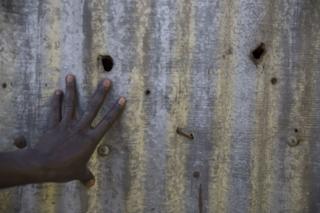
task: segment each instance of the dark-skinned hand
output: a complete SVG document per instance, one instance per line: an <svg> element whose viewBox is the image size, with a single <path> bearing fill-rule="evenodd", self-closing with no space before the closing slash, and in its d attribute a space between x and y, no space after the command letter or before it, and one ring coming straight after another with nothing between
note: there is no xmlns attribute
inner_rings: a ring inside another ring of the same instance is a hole
<svg viewBox="0 0 320 213"><path fill-rule="evenodd" d="M34 147L25 150L26 154L19 154L29 159L28 168L22 168L26 170L29 178L34 178L28 182L65 182L73 180L79 180L88 187L92 186L95 182L94 176L86 165L99 142L124 109L126 101L124 97L120 97L97 125L92 128L92 123L103 103L108 91L111 87L111 81L107 79L100 82L88 105L86 110L80 118L76 118L76 87L75 76L69 74L66 78L66 89L65 96L61 90L56 90L53 96L52 101L49 119L49 128L47 132L41 136L39 141ZM15 144L23 144L23 137L17 137Z"/></svg>

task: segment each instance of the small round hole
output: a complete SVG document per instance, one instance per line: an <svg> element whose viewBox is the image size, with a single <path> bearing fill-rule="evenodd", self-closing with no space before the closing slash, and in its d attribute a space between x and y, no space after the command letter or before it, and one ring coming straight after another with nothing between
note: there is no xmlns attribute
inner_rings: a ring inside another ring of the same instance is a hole
<svg viewBox="0 0 320 213"><path fill-rule="evenodd" d="M195 171L194 173L193 171L193 177L195 178L199 178L200 176L200 172L199 171Z"/></svg>
<svg viewBox="0 0 320 213"><path fill-rule="evenodd" d="M145 91L145 95L150 95L151 91L148 89L146 90Z"/></svg>
<svg viewBox="0 0 320 213"><path fill-rule="evenodd" d="M298 129L296 127L294 130L295 133L298 133Z"/></svg>
<svg viewBox="0 0 320 213"><path fill-rule="evenodd" d="M287 142L289 146L293 147L299 145L301 141L302 140L300 140L295 137L291 137L287 140L289 141Z"/></svg>
<svg viewBox="0 0 320 213"><path fill-rule="evenodd" d="M101 56L101 61L104 71L109 72L112 70L114 63L112 57L108 55L104 55L106 56Z"/></svg>
<svg viewBox="0 0 320 213"><path fill-rule="evenodd" d="M278 82L277 78L273 77L274 78L270 78L272 79L270 80L272 85L273 85L277 84L277 80Z"/></svg>
<svg viewBox="0 0 320 213"><path fill-rule="evenodd" d="M2 87L3 89L7 88L7 83L2 83Z"/></svg>

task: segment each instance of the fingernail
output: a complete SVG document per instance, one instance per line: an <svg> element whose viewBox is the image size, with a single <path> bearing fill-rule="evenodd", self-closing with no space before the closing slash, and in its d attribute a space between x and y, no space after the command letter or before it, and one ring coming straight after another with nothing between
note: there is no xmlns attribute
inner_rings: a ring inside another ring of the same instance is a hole
<svg viewBox="0 0 320 213"><path fill-rule="evenodd" d="M86 187L90 188L91 187L95 185L95 179L92 179L86 182Z"/></svg>
<svg viewBox="0 0 320 213"><path fill-rule="evenodd" d="M60 95L61 93L61 91L60 90L56 90L55 93L55 95Z"/></svg>
<svg viewBox="0 0 320 213"><path fill-rule="evenodd" d="M108 89L110 87L111 83L111 81L109 80L104 80L103 85L105 89Z"/></svg>
<svg viewBox="0 0 320 213"><path fill-rule="evenodd" d="M67 82L71 83L74 79L74 76L72 75L68 75L67 78Z"/></svg>
<svg viewBox="0 0 320 213"><path fill-rule="evenodd" d="M124 97L122 97L120 98L118 103L120 104L118 105L124 106L124 105L126 101Z"/></svg>

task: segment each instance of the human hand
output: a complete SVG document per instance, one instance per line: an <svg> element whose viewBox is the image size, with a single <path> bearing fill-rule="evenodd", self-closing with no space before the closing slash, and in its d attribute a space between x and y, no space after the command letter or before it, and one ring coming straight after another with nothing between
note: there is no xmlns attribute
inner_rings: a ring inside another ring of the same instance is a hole
<svg viewBox="0 0 320 213"><path fill-rule="evenodd" d="M35 161L38 166L38 170L33 170L37 177L41 182L64 182L74 180L79 180L88 187L92 186L95 182L94 176L88 168L87 163L99 142L104 135L123 111L126 101L124 97L120 97L118 101L113 106L104 117L96 126L92 128L91 124L96 116L103 103L106 96L111 86L111 81L106 79L99 84L91 99L85 112L80 118L76 118L75 112L76 106L76 89L75 76L69 74L66 78L66 92L64 98L62 90L56 90L53 96L49 122L49 130L40 138L39 142L34 147L27 150ZM64 106L62 108L62 101Z"/></svg>

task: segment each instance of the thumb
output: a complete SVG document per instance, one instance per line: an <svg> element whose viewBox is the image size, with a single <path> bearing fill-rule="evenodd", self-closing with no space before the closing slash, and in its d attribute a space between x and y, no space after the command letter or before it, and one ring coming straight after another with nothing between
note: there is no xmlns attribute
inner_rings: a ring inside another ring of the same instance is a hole
<svg viewBox="0 0 320 213"><path fill-rule="evenodd" d="M88 188L92 187L95 183L95 178L91 171L87 168L86 168L84 173L83 174L79 179L83 185L87 187Z"/></svg>

